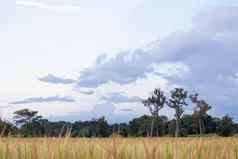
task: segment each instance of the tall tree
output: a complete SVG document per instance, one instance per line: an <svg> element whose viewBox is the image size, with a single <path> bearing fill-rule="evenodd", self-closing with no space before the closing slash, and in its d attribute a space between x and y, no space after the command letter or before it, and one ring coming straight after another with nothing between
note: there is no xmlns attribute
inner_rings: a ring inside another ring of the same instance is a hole
<svg viewBox="0 0 238 159"><path fill-rule="evenodd" d="M14 111L14 116L13 118L16 125L21 127L22 132L28 136L30 136L34 135L35 132L38 131L39 126L39 122L42 118L42 116L37 115L38 113L38 111L32 111L28 109L21 109L23 110L19 110L15 112Z"/></svg>
<svg viewBox="0 0 238 159"><path fill-rule="evenodd" d="M206 117L207 113L212 107L204 100L199 100L198 98L199 94L198 93L194 93L189 96L192 102L192 103L196 104L195 111L194 109L193 116L198 122L199 128L199 132L201 136L205 131L204 118Z"/></svg>
<svg viewBox="0 0 238 159"><path fill-rule="evenodd" d="M164 106L166 102L166 98L163 91L159 89L155 89L151 97L150 97L143 101L144 106L148 108L152 116L151 129L150 135L152 138L154 130L154 125L156 122L157 126L156 136L160 135L158 133L159 111L164 107Z"/></svg>
<svg viewBox="0 0 238 159"><path fill-rule="evenodd" d="M22 109L14 112L14 117L13 117L16 124L17 125L19 125L29 123L36 119L37 118L39 118L39 116L37 116L38 111L32 111L28 109Z"/></svg>
<svg viewBox="0 0 238 159"><path fill-rule="evenodd" d="M167 105L171 108L175 110L176 125L175 132L175 136L178 137L180 136L180 125L181 125L180 123L181 117L184 111L184 106L186 106L187 105L186 100L188 93L184 89L180 88L175 88L175 89L171 91L171 96L168 102L167 101Z"/></svg>

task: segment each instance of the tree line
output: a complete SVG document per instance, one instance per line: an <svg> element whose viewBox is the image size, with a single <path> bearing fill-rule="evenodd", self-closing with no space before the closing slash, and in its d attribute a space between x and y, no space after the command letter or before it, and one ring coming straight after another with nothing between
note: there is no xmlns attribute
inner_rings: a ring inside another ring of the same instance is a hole
<svg viewBox="0 0 238 159"><path fill-rule="evenodd" d="M8 136L35 137L59 137L67 135L74 137L108 137L116 135L126 137L147 137L170 136L181 137L192 136L203 136L207 134L216 134L220 136L231 136L238 132L238 124L234 122L232 118L227 115L220 118L209 115L208 111L213 107L204 100L199 98L199 94L197 93L190 94L185 90L181 88L176 88L171 91L168 97L165 94L161 89L155 89L150 97L142 101L145 107L149 109L150 115L145 115L131 120L127 123L121 123L109 124L104 117L87 121L67 122L63 121L52 122L38 115L38 111L33 111L28 109L24 109L14 112L13 122L8 122L0 119L0 130L1 136ZM164 115L160 115L160 110L170 108L174 110L174 118L170 119ZM184 114L185 109L188 105L189 100L194 106L194 110L192 114Z"/></svg>

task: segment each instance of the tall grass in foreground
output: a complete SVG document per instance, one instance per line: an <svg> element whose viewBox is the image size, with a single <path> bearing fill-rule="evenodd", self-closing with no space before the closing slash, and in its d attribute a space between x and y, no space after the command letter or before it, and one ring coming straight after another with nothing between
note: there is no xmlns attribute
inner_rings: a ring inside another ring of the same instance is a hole
<svg viewBox="0 0 238 159"><path fill-rule="evenodd" d="M238 159L238 138L177 138L179 139L171 138L137 138L133 139L117 138L99 139L71 138L68 137L64 138L37 138L33 139L13 138L0 138L0 159Z"/></svg>

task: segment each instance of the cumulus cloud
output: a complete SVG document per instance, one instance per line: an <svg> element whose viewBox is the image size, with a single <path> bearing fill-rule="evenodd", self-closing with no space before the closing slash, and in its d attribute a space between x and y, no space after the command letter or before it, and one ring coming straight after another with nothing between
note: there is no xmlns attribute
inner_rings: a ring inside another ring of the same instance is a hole
<svg viewBox="0 0 238 159"><path fill-rule="evenodd" d="M103 100L114 103L137 103L142 101L143 100L139 97L133 96L134 97L129 97L126 95L122 93L110 93L106 95L101 98Z"/></svg>
<svg viewBox="0 0 238 159"><path fill-rule="evenodd" d="M173 78L171 77L180 78L184 78L182 77L187 76L190 71L190 70L189 66L188 66L181 62L161 62L163 63L155 64L154 67L154 74L155 74L168 78Z"/></svg>
<svg viewBox="0 0 238 159"><path fill-rule="evenodd" d="M145 78L147 72L152 72L153 68L152 67L148 67L148 61L146 56L143 52L142 50L137 50L132 53L128 52L119 53L116 57L113 58L109 58L105 56L101 56L95 61L100 61L95 64L95 66L86 69L80 72L80 78L77 84L78 87L95 88L107 83L111 81L114 82L122 84L126 84L131 83L135 81L139 78ZM141 58L144 56L145 59Z"/></svg>
<svg viewBox="0 0 238 159"><path fill-rule="evenodd" d="M71 97L66 97L56 96L53 96L49 97L37 97L27 98L23 100L17 101L15 101L9 104L26 104L41 103L57 102L75 102L75 100Z"/></svg>
<svg viewBox="0 0 238 159"><path fill-rule="evenodd" d="M131 83L135 82L139 79L147 78L148 74L154 73L156 71L155 66L159 64L159 67L164 68L164 70L160 69L160 72L156 72L158 73L165 75L165 71L168 76L173 75L179 75L187 73L190 71L189 67L183 61L186 55L191 57L192 53L188 54L193 50L185 50L188 45L196 45L191 43L189 38L191 36L188 32L183 34L176 34L166 39L160 41L160 43L153 43L154 47L139 49L132 51L127 51L119 53L116 57L110 58L104 55L99 57L96 61L101 61L96 63L94 66L87 68L80 72L80 77L75 87L96 88L102 85L110 82L114 82L122 85ZM197 37L198 39L195 38L196 42L200 42L198 41L205 37ZM171 68L175 66L176 70ZM199 46L191 46L194 47L201 47Z"/></svg>
<svg viewBox="0 0 238 159"><path fill-rule="evenodd" d="M236 65L237 57L235 47L238 36L236 32L238 24L235 20L238 16L238 12L236 7L225 7L221 8L217 8L202 12L194 18L194 20L191 31L185 32L174 33L166 38L160 40L153 43L153 45L148 48L139 49L132 51L119 52L116 57L110 58L105 55L98 57L94 66L84 69L80 74L80 78L76 85L79 87L83 87L94 88L109 82L113 82L121 84L125 84L132 83L141 78L146 78L149 73L156 72L154 65L158 65L159 67L163 68L166 63L167 67L164 70L160 69L160 74L167 76L172 74L178 76L185 72L186 73L192 72L198 75L201 73L206 71L208 76L213 76L219 72L226 72L231 68L230 72L235 69L232 66ZM220 68L215 70L214 67ZM172 68L176 66L176 70ZM220 63L216 60L221 60Z"/></svg>
<svg viewBox="0 0 238 159"><path fill-rule="evenodd" d="M16 5L18 6L27 7L32 7L36 8L43 9L51 11L61 11L72 10L76 10L80 9L80 7L76 5L69 4L59 5L52 5L45 3L37 1L16 1Z"/></svg>
<svg viewBox="0 0 238 159"><path fill-rule="evenodd" d="M194 90L198 92L210 103L215 106L213 110L215 114L224 114L229 108L233 109L238 103L236 96L238 93L238 78L237 74L238 62L237 46L238 36L238 7L220 7L203 11L196 16L192 21L191 30L186 32L180 32L174 33L167 37L151 43L149 47L128 51L120 52L114 57L109 57L104 54L98 57L94 65L85 69L80 72L80 76L78 80L64 79L50 75L39 79L42 81L52 83L58 83L67 84L74 83L75 89L81 90L81 93L88 94L94 93L89 89L94 89L106 84L113 82L121 85L125 85L133 83L140 79L146 79L150 74L161 76L167 80L170 85L182 86L189 90ZM103 100L110 103L122 103L139 102L139 97L129 97L121 93L113 93L102 96Z"/></svg>
<svg viewBox="0 0 238 159"><path fill-rule="evenodd" d="M167 37L153 43L153 45L147 48L139 49L132 51L119 52L117 56L110 58L104 55L99 57L95 65L84 70L80 74L79 82L77 82L76 87L96 88L111 81L122 85L136 82L138 79L145 78L150 74L156 74L165 77L171 84L183 86L190 90L195 90L201 93L208 101L217 106L215 109L217 113L225 113L224 105L230 106L238 104L238 99L234 99L230 100L238 91L237 85L230 85L232 80L234 84L238 79L234 76L237 72L238 62L237 46L238 36L238 23L236 19L238 18L238 7L222 7L218 8L213 8L199 13L192 21L191 31L174 33ZM112 96L115 101L125 100L125 97ZM159 66L159 71L154 67L155 65ZM166 67L162 64L166 63Z"/></svg>
<svg viewBox="0 0 238 159"><path fill-rule="evenodd" d="M70 84L75 83L75 80L71 79L58 77L54 75L50 74L47 74L49 75L39 78L40 81L49 83L54 84Z"/></svg>

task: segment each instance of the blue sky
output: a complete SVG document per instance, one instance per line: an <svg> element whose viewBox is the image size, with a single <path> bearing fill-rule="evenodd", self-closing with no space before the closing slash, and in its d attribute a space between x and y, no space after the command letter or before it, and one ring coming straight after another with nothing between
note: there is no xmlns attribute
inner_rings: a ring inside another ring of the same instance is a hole
<svg viewBox="0 0 238 159"><path fill-rule="evenodd" d="M41 114L52 120L84 120L104 115L111 121L124 121L147 112L139 101L149 95L153 89L158 87L167 92L174 87L182 86L191 91L195 90L215 108L209 113L216 115L230 114L236 118L236 107L238 103L236 96L238 92L238 72L237 68L238 58L236 51L238 36L238 24L236 20L238 16L238 3L234 0L183 0L177 2L170 0L166 1L158 0L123 0L119 1L105 0L22 0L0 0L0 56L0 69L2 73L0 85L0 95L1 116L8 119L15 110L25 108L36 109ZM169 110L163 110L163 113L172 116L173 112Z"/></svg>

